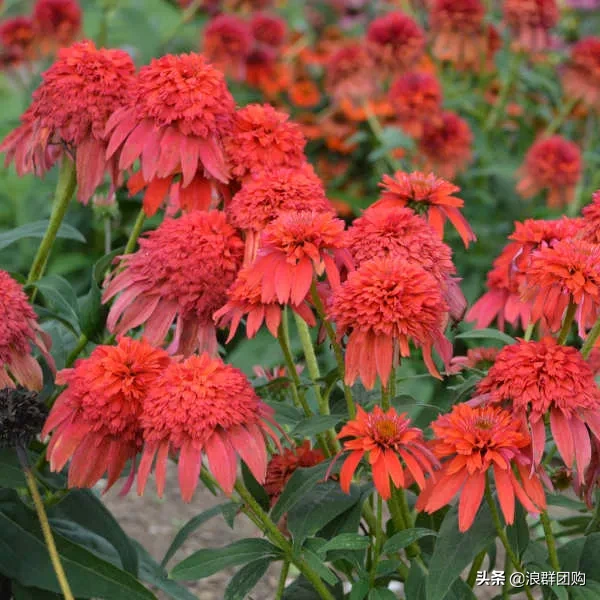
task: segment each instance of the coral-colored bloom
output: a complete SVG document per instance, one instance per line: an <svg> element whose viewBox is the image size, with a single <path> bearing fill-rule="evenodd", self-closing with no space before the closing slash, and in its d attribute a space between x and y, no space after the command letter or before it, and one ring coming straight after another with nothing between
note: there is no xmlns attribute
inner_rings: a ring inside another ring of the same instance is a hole
<svg viewBox="0 0 600 600"><path fill-rule="evenodd" d="M312 108L318 105L321 100L321 95L318 87L310 78L304 77L291 84L288 90L288 95L290 100L293 105L302 108Z"/></svg>
<svg viewBox="0 0 600 600"><path fill-rule="evenodd" d="M368 50L374 61L376 66L384 72L390 74L403 72L410 68L417 62L423 52L425 44L425 36L423 31L417 23L410 17L401 12L395 11L379 17L372 21L367 30L366 37Z"/></svg>
<svg viewBox="0 0 600 600"><path fill-rule="evenodd" d="M592 203L583 208L582 213L583 217L581 225L581 238L594 244L600 244L600 190L594 193L592 197Z"/></svg>
<svg viewBox="0 0 600 600"><path fill-rule="evenodd" d="M0 66L13 66L25 61L33 58L36 32L31 18L22 16L17 16L0 22Z"/></svg>
<svg viewBox="0 0 600 600"><path fill-rule="evenodd" d="M254 177L245 179L240 190L233 197L225 210L232 224L245 231L246 248L245 265L251 264L255 259L262 230L285 211L298 212L310 210L317 212L333 212L332 206L327 199L323 185L311 166L307 162L298 168L277 168L260 172Z"/></svg>
<svg viewBox="0 0 600 600"><path fill-rule="evenodd" d="M287 34L287 26L284 20L277 16L264 13L255 13L250 22L250 26L252 34L257 43L273 48L279 48L284 44Z"/></svg>
<svg viewBox="0 0 600 600"><path fill-rule="evenodd" d="M590 427L595 437L600 439L600 392L594 380L593 371L577 349L560 345L553 338L547 337L539 341L520 341L516 344L504 347L497 356L494 365L489 371L486 377L479 382L477 390L481 398L488 402L505 404L514 415L527 423L532 437L533 458L535 466L541 462L545 445L545 432L544 417L549 413L552 436L567 468L571 469L575 463L580 479L589 463L591 454L590 435L586 426Z"/></svg>
<svg viewBox="0 0 600 600"><path fill-rule="evenodd" d="M457 356L452 358L451 362L451 366L448 372L452 374L457 374L466 369L488 370L493 364L500 349L493 347L479 347L468 349L466 356Z"/></svg>
<svg viewBox="0 0 600 600"><path fill-rule="evenodd" d="M360 102L372 97L375 93L377 85L375 79L372 75L372 62L369 54L363 44L358 42L345 45L330 55L325 64L325 87L327 92L336 100L348 99Z"/></svg>
<svg viewBox="0 0 600 600"><path fill-rule="evenodd" d="M379 494L385 501L391 497L390 477L395 488L408 488L411 475L421 489L425 484L425 473L433 474L434 468L439 466L439 462L428 449L421 430L410 426L410 421L405 413L399 415L392 407L386 413L377 405L371 413L365 412L361 406L357 406L357 418L347 422L338 434L338 438L353 438L344 442L344 450L351 451L340 470L340 483L343 491L349 494L351 481L358 465L367 452L374 484Z"/></svg>
<svg viewBox="0 0 600 600"><path fill-rule="evenodd" d="M91 41L84 41L59 51L58 60L42 75L43 81L32 97L32 104L21 118L22 124L5 138L0 147L0 152L6 152L6 164L14 160L18 175L32 172L42 176L64 152L65 145L76 158L78 191L77 198L85 204L102 181L106 170L111 173L114 186L118 181L118 171L116 161L105 157L107 142L105 135L105 127L110 116L129 100L134 82L134 63L125 51L97 49Z"/></svg>
<svg viewBox="0 0 600 600"><path fill-rule="evenodd" d="M475 241L476 237L465 218L459 210L464 206L464 201L453 195L461 189L446 180L437 177L433 174L426 174L419 172L407 173L398 170L393 177L385 174L380 185L384 190L380 198L372 207L386 208L396 206L407 206L418 214L426 213L428 222L442 238L445 221L449 220L454 226L460 235L467 248L470 241Z"/></svg>
<svg viewBox="0 0 600 600"><path fill-rule="evenodd" d="M566 94L575 99L581 99L588 107L597 108L600 104L600 38L590 36L578 41L571 49L569 58L563 72L562 83Z"/></svg>
<svg viewBox="0 0 600 600"><path fill-rule="evenodd" d="M346 366L345 382L351 386L359 375L367 389L372 389L378 376L386 386L393 366L398 364L399 356L406 357L410 355L409 340L422 349L425 363L431 375L441 378L432 359L431 351L434 346L446 364L450 360L452 346L443 333L448 317L448 307L443 298L441 288L436 278L422 268L403 259L390 257L373 259L362 264L356 271L350 272L346 281L338 288L333 290L329 312L337 327L337 334L340 339L349 331L345 360Z"/></svg>
<svg viewBox="0 0 600 600"><path fill-rule="evenodd" d="M167 219L156 229L140 240L140 249L135 253L121 257L121 265L126 267L111 280L104 291L103 302L121 293L110 309L107 326L112 333L121 334L144 324L144 335L149 342L157 346L163 343L172 324L176 321L176 329L169 350L171 354L189 355L197 348L213 353L216 349L215 329L212 318L214 312L227 302L227 290L236 278L243 257L243 242L233 227L226 222L225 215L218 211L194 211L176 219Z"/></svg>
<svg viewBox="0 0 600 600"><path fill-rule="evenodd" d="M43 375L39 364L31 354L31 344L38 346L49 366L54 370L54 362L48 351L51 345L51 339L39 326L36 315L20 285L5 271L0 270L0 388L9 387L14 387L15 382L32 390L41 390L43 383Z"/></svg>
<svg viewBox="0 0 600 600"><path fill-rule="evenodd" d="M223 74L207 63L202 55L191 53L174 56L168 54L141 68L129 104L114 113L107 124L107 133L110 137L107 153L109 157L118 154L120 170L128 170L139 158L141 168L129 181L129 192L136 193L145 187L144 208L146 214L151 215L157 211L169 191L176 196L178 205L186 211L198 208L207 210L213 203L212 182L228 183L229 177L220 139L230 127L234 110L234 101L226 86ZM175 177L181 175L181 181L175 181Z"/></svg>
<svg viewBox="0 0 600 600"><path fill-rule="evenodd" d="M304 149L306 141L298 125L290 121L288 115L275 109L267 104L250 104L236 112L232 129L225 139L225 149L232 166L232 173L239 178L249 174L257 174L265 170L280 167L298 168L305 162Z"/></svg>
<svg viewBox="0 0 600 600"><path fill-rule="evenodd" d="M467 122L456 114L447 110L441 114L440 119L429 120L425 124L422 137L419 141L419 150L423 155L423 165L422 170L430 170L447 179L452 179L466 168L472 159L472 151L473 135Z"/></svg>
<svg viewBox="0 0 600 600"><path fill-rule="evenodd" d="M498 498L506 523L511 525L514 521L515 496L528 512L538 513L546 509L546 499L540 479L537 474L530 472L531 457L528 451L531 441L521 430L521 422L509 412L496 407L481 407L473 408L466 404L460 404L453 407L452 412L438 418L431 426L435 434L433 449L435 455L444 460L441 471L432 478L418 500L417 509L432 513L447 505L456 494L460 494L459 509L459 530L464 533L471 527L483 499L488 470L493 472ZM514 466L519 476L512 471Z"/></svg>
<svg viewBox="0 0 600 600"><path fill-rule="evenodd" d="M513 35L513 45L516 51L537 52L545 50L550 44L550 30L557 25L560 15L556 0L505 0L503 6L504 19L511 30Z"/></svg>
<svg viewBox="0 0 600 600"><path fill-rule="evenodd" d="M140 419L145 398L156 383L157 379L171 362L167 353L145 342L122 337L116 346L97 346L89 358L77 360L74 368L60 371L57 376L56 384L67 386L56 401L42 431L43 438L54 430L48 449L48 457L52 471L60 471L71 457L68 479L69 487L91 487L108 471L107 490L114 484L121 474L128 460L135 458L142 448L142 433ZM134 472L132 468L131 480L126 487L130 486Z"/></svg>
<svg viewBox="0 0 600 600"><path fill-rule="evenodd" d="M80 6L76 0L37 0L32 13L34 24L42 39L42 43L48 51L60 46L70 45L77 37L81 28L82 14Z"/></svg>
<svg viewBox="0 0 600 600"><path fill-rule="evenodd" d="M260 484L265 481L267 462L265 435L270 435L279 446L279 441L265 420L272 420L272 410L259 399L246 377L241 371L205 353L200 356L192 356L181 363L172 363L155 383L145 399L140 421L143 429L144 449L138 472L137 488L140 495L144 492L153 462L156 455L155 476L159 497L163 494L169 453L179 453L178 468L181 496L186 503L190 501L197 486L202 464L202 453L206 454L211 472L227 495L232 493L236 478L238 454Z"/></svg>
<svg viewBox="0 0 600 600"><path fill-rule="evenodd" d="M575 143L557 135L537 141L527 152L524 163L520 170L520 180L517 186L517 191L525 198L530 198L544 190L548 190L547 204L551 208L560 208L572 202L574 198L575 190L582 173L582 162L581 151Z"/></svg>
<svg viewBox="0 0 600 600"><path fill-rule="evenodd" d="M235 15L222 14L210 20L203 34L202 49L209 61L226 74L235 79L242 80L245 75L245 65L253 44L252 34L248 23Z"/></svg>

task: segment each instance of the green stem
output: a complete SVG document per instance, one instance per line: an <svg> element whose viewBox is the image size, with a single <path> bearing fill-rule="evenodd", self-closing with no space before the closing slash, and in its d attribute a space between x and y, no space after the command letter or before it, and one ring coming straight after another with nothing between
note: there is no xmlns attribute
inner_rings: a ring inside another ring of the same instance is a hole
<svg viewBox="0 0 600 600"><path fill-rule="evenodd" d="M477 578L477 574L479 571L487 553L487 550L483 550L474 559L466 581L467 585L471 588L473 588L475 584Z"/></svg>
<svg viewBox="0 0 600 600"><path fill-rule="evenodd" d="M390 389L389 385L384 385L382 381L381 386L381 406L384 411L387 411L390 407Z"/></svg>
<svg viewBox="0 0 600 600"><path fill-rule="evenodd" d="M363 107L365 114L367 118L367 122L373 134L376 138L378 143L382 146L386 144L384 136L384 131L376 115L372 111L368 101L366 101ZM392 170L396 171L402 168L400 164L388 151L385 154L385 158Z"/></svg>
<svg viewBox="0 0 600 600"><path fill-rule="evenodd" d="M124 250L124 254L129 254L133 252L135 248L137 241L139 237L142 232L143 227L146 216L143 207L139 213L137 217L130 235Z"/></svg>
<svg viewBox="0 0 600 600"><path fill-rule="evenodd" d="M41 242L28 275L27 284L33 283L39 280L43 275L50 253L76 187L76 171L74 162L65 154L62 159L55 195L54 202L47 230Z"/></svg>
<svg viewBox="0 0 600 600"><path fill-rule="evenodd" d="M556 132L558 131L564 122L579 102L579 98L572 98L563 104L562 108L557 114L547 128L543 135L546 137L552 136Z"/></svg>
<svg viewBox="0 0 600 600"><path fill-rule="evenodd" d="M594 111L590 111L587 116L585 124L584 138L582 142L582 155L585 156L588 152L594 148L594 143L596 124L596 116ZM581 206L584 200L585 174L582 174L580 177L576 187L574 201L568 205L566 212L568 217L575 217L579 212Z"/></svg>
<svg viewBox="0 0 600 600"><path fill-rule="evenodd" d="M533 334L535 327L535 323L530 323L527 328L524 334L524 340L528 342L531 338Z"/></svg>
<svg viewBox="0 0 600 600"><path fill-rule="evenodd" d="M493 108L485 124L485 130L489 131L493 129L504 116L509 97L510 91L518 75L520 66L524 56L523 52L520 51L513 54L509 67L509 71L501 89L498 99Z"/></svg>
<svg viewBox="0 0 600 600"><path fill-rule="evenodd" d="M511 579L512 569L512 564L508 555L509 554L505 554L504 567L504 580L502 588L502 600L510 600Z"/></svg>
<svg viewBox="0 0 600 600"><path fill-rule="evenodd" d="M556 342L561 345L564 344L567 338L574 320L576 311L578 306L571 300L569 303L564 319L563 324Z"/></svg>
<svg viewBox="0 0 600 600"><path fill-rule="evenodd" d="M83 349L84 349L88 342L88 337L82 333L78 340L78 341L75 347L68 357L65 366L67 367L71 367Z"/></svg>
<svg viewBox="0 0 600 600"><path fill-rule="evenodd" d="M396 532L412 528L413 522L406 499L404 489L392 487L391 496L388 502L388 506ZM427 572L427 568L420 558L421 552L420 548L417 542L412 542L406 549L408 557L418 560L422 566Z"/></svg>
<svg viewBox="0 0 600 600"><path fill-rule="evenodd" d="M587 359L591 351L594 347L596 342L600 336L600 316L590 331L582 347L581 352L584 359Z"/></svg>
<svg viewBox="0 0 600 600"><path fill-rule="evenodd" d="M383 521L382 499L380 495L376 493L377 503L376 520L375 543L370 573L370 586L375 588L376 572L381 552L381 549L383 541L383 534L382 519Z"/></svg>
<svg viewBox="0 0 600 600"><path fill-rule="evenodd" d="M556 542L552 530L550 518L546 510L540 513L540 520L543 526L546 543L548 550L550 563L553 569L558 572L560 571L560 566L557 553Z"/></svg>
<svg viewBox="0 0 600 600"><path fill-rule="evenodd" d="M275 595L275 600L280 600L282 599L288 574L289 573L290 561L288 560L284 560L279 578L278 583L277 589Z"/></svg>
<svg viewBox="0 0 600 600"><path fill-rule="evenodd" d="M193 0L185 10L183 10L179 21L166 33L161 42L161 48L164 48L179 32L182 27L192 20L197 11L202 6L202 0Z"/></svg>

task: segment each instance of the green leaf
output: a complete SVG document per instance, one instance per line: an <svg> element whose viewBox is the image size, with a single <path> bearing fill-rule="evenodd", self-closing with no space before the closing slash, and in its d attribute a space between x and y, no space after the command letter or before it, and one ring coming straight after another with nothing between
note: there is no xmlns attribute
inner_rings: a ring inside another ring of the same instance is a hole
<svg viewBox="0 0 600 600"><path fill-rule="evenodd" d="M369 547L370 543L370 538L356 533L344 533L330 540L321 547L318 554L323 554L333 550L361 550Z"/></svg>
<svg viewBox="0 0 600 600"><path fill-rule="evenodd" d="M560 566L564 571L575 572L579 570L579 565L586 541L586 537L580 537L569 542L563 545L557 550Z"/></svg>
<svg viewBox="0 0 600 600"><path fill-rule="evenodd" d="M579 568L578 570L586 574L586 578L590 580L600 581L600 533L593 533L585 537L585 543L579 563Z"/></svg>
<svg viewBox="0 0 600 600"><path fill-rule="evenodd" d="M225 591L224 600L244 600L249 592L254 588L259 581L264 575L272 561L268 559L260 559L247 564L234 575L230 581Z"/></svg>
<svg viewBox="0 0 600 600"><path fill-rule="evenodd" d="M0 250L22 239L31 238L43 239L49 223L48 219L30 223L2 233L0 233ZM83 243L87 241L78 230L66 223L62 223L57 233L57 238L74 240Z"/></svg>
<svg viewBox="0 0 600 600"><path fill-rule="evenodd" d="M456 335L456 338L463 339L490 339L501 343L504 345L511 345L516 343L516 340L510 336L497 330L488 328L476 329Z"/></svg>
<svg viewBox="0 0 600 600"><path fill-rule="evenodd" d="M514 523L506 527L506 532L511 546L517 554L520 559L526 550L530 539L530 533L526 518L526 513L521 504L517 503L515 507L515 516Z"/></svg>
<svg viewBox="0 0 600 600"><path fill-rule="evenodd" d="M53 311L58 315L68 324L77 336L81 333L79 322L78 305L76 296L69 282L65 279L57 275L48 275L34 283L25 287L28 288L37 288L47 302L49 309Z"/></svg>
<svg viewBox="0 0 600 600"><path fill-rule="evenodd" d="M441 526L429 566L429 575L426 588L427 600L442 600L453 583L473 560L477 554L487 547L496 537L496 531L487 504L483 503L479 510L472 526L464 534L458 531L458 510L455 506L449 510Z"/></svg>
<svg viewBox="0 0 600 600"><path fill-rule="evenodd" d="M169 576L176 580L195 580L202 579L228 567L236 566L264 558L278 556L280 552L278 548L266 540L257 538L248 538L233 543L222 548L204 549L197 551L179 563L172 570Z"/></svg>
<svg viewBox="0 0 600 600"><path fill-rule="evenodd" d="M24 477L23 472L16 454L15 450L11 448L0 448L0 487L15 488L26 487L26 483Z"/></svg>
<svg viewBox="0 0 600 600"><path fill-rule="evenodd" d="M302 438L316 435L325 431L341 422L345 417L342 415L316 415L303 420L294 428L290 434L291 437L298 438Z"/></svg>
<svg viewBox="0 0 600 600"><path fill-rule="evenodd" d="M270 507L270 500L268 495L263 486L258 483L258 482L247 466L245 462L241 461L241 468L243 480L246 487L257 502L258 502L262 509L268 512Z"/></svg>
<svg viewBox="0 0 600 600"><path fill-rule="evenodd" d="M425 600L426 596L427 573L424 570L420 563L416 561L412 561L411 566L407 580L406 579L404 590L406 597L412 600Z"/></svg>
<svg viewBox="0 0 600 600"><path fill-rule="evenodd" d="M587 578L585 586L569 586L569 598L572 600L597 600L600 596L600 583L592 580L588 582Z"/></svg>
<svg viewBox="0 0 600 600"><path fill-rule="evenodd" d="M407 547L414 542L423 537L430 536L438 536L437 532L429 529L421 528L411 528L399 532L388 539L383 546L383 552L388 554L396 552Z"/></svg>
<svg viewBox="0 0 600 600"><path fill-rule="evenodd" d="M302 576L300 576L291 584L285 588L282 600L321 600L321 596L315 591L311 583ZM325 584L330 592L336 600L343 600L344 596L342 583L340 581L334 586L330 586Z"/></svg>
<svg viewBox="0 0 600 600"><path fill-rule="evenodd" d="M62 595L32 587L26 587L13 580L12 583L12 596L13 600L61 600Z"/></svg>
<svg viewBox="0 0 600 600"><path fill-rule="evenodd" d="M235 504L230 502L230 503L221 504L213 507L193 517L182 527L178 531L163 558L160 564L160 566L164 568L180 547L184 544L188 537L206 522L213 517L222 513L225 506Z"/></svg>
<svg viewBox="0 0 600 600"><path fill-rule="evenodd" d="M368 600L397 600L396 595L392 591L387 588L379 587L380 588L372 589L369 593Z"/></svg>
<svg viewBox="0 0 600 600"><path fill-rule="evenodd" d="M309 550L304 549L303 555L306 562L319 576L323 581L331 585L335 585L339 581L337 575L326 566L318 556Z"/></svg>
<svg viewBox="0 0 600 600"><path fill-rule="evenodd" d="M360 580L354 583L348 600L364 600L368 593L370 588L370 582L364 579L360 579Z"/></svg>

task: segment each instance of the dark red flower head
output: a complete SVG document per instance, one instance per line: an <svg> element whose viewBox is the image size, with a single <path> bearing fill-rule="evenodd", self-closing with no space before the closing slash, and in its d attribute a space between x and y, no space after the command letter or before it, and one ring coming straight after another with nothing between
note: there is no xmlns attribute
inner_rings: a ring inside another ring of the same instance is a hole
<svg viewBox="0 0 600 600"><path fill-rule="evenodd" d="M462 32L465 35L479 33L485 16L485 7L481 0L433 0L430 10L430 23L433 31L438 32L453 30Z"/></svg>
<svg viewBox="0 0 600 600"><path fill-rule="evenodd" d="M505 0L503 8L505 21L513 33L515 45L517 49L526 51L537 52L545 49L550 43L549 31L557 25L560 15L556 0Z"/></svg>
<svg viewBox="0 0 600 600"><path fill-rule="evenodd" d="M372 75L372 60L364 45L359 42L346 44L331 54L325 64L325 88L338 101L347 98L353 100L365 100L374 94L377 86L376 82Z"/></svg>
<svg viewBox="0 0 600 600"><path fill-rule="evenodd" d="M255 41L263 45L274 48L279 48L284 44L287 34L287 25L285 21L279 17L265 13L255 13L250 22L251 31Z"/></svg>
<svg viewBox="0 0 600 600"><path fill-rule="evenodd" d="M572 46L569 58L563 72L562 82L566 94L573 98L580 98L588 107L597 108L600 104L600 37L594 37L590 36L582 39Z"/></svg>
<svg viewBox="0 0 600 600"><path fill-rule="evenodd" d="M253 42L251 30L246 21L234 15L222 14L210 20L203 34L202 48L205 55L215 66L226 74L241 81L245 75L245 63L251 51Z"/></svg>
<svg viewBox="0 0 600 600"><path fill-rule="evenodd" d="M0 66L12 66L33 58L36 33L32 19L23 15L1 21L0 24Z"/></svg>
<svg viewBox="0 0 600 600"><path fill-rule="evenodd" d="M63 46L71 44L76 38L80 31L82 19L82 12L77 0L37 0L33 10L33 20L36 28L43 38L53 46Z"/></svg>
<svg viewBox="0 0 600 600"><path fill-rule="evenodd" d="M581 225L581 235L583 239L592 243L600 244L600 190L594 193L592 199L592 203L583 208L582 213L583 217Z"/></svg>

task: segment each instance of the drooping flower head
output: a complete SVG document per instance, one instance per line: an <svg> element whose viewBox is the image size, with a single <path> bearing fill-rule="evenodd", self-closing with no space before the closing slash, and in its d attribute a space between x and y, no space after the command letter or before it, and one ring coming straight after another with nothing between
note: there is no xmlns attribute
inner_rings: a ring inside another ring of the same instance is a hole
<svg viewBox="0 0 600 600"><path fill-rule="evenodd" d="M423 53L425 42L424 32L414 20L400 11L395 11L379 17L373 20L368 27L366 35L367 47L377 67L385 73L401 73L414 65Z"/></svg>
<svg viewBox="0 0 600 600"><path fill-rule="evenodd" d="M71 44L77 37L80 31L82 19L82 12L77 0L37 0L32 13L34 24L47 50Z"/></svg>
<svg viewBox="0 0 600 600"><path fill-rule="evenodd" d="M261 45L276 49L280 48L285 42L287 34L287 25L284 20L277 16L259 12L254 14L250 22L251 31L255 41Z"/></svg>
<svg viewBox="0 0 600 600"><path fill-rule="evenodd" d="M581 227L581 237L585 240L596 244L600 243L600 190L594 193L592 197L592 203L583 208L582 213L583 217Z"/></svg>
<svg viewBox="0 0 600 600"><path fill-rule="evenodd" d="M548 190L547 204L551 208L559 208L569 204L573 201L576 187L582 173L582 162L581 151L576 144L557 135L537 141L527 152L524 163L520 170L520 180L517 186L517 191L525 198L530 198L544 190Z"/></svg>
<svg viewBox="0 0 600 600"><path fill-rule="evenodd" d="M545 50L550 44L550 30L556 26L560 15L556 0L505 0L503 4L504 19L513 34L513 46L517 51L538 52Z"/></svg>
<svg viewBox="0 0 600 600"><path fill-rule="evenodd" d="M418 138L422 135L424 122L434 118L441 112L442 102L442 89L440 83L434 75L426 72L411 71L397 78L389 89L389 100L395 112L399 125L410 135Z"/></svg>
<svg viewBox="0 0 600 600"><path fill-rule="evenodd" d="M422 268L401 258L374 258L362 264L356 271L350 272L346 281L339 288L334 289L329 308L330 316L337 326L337 334L340 339L348 332L345 382L351 386L359 375L366 388L372 389L378 375L385 386L393 367L399 363L399 356L406 357L410 355L409 341L422 348L424 361L430 373L436 377L440 377L431 355L434 346L446 364L450 360L451 344L443 335L448 316L448 307L444 300L440 286L436 278Z"/></svg>
<svg viewBox="0 0 600 600"><path fill-rule="evenodd" d="M486 371L493 365L499 349L494 347L478 347L468 349L466 356L454 356L451 361L451 366L448 372L452 374L457 374L466 369L474 369Z"/></svg>
<svg viewBox="0 0 600 600"><path fill-rule="evenodd" d="M217 68L234 79L241 80L245 77L245 64L252 48L253 40L250 27L246 21L234 15L222 14L210 19L203 33L202 49L208 60Z"/></svg>
<svg viewBox="0 0 600 600"><path fill-rule="evenodd" d="M151 215L156 212L169 192L177 196L178 205L185 210L208 209L213 204L213 183L227 183L229 178L222 147L222 136L230 129L234 108L234 101L226 86L223 74L209 64L202 55L191 53L178 55L166 55L141 68L129 104L113 114L106 127L110 140L106 156L118 156L119 169L128 170L139 159L141 168L129 181L129 192L136 193L145 187L144 206L146 214Z"/></svg>
<svg viewBox="0 0 600 600"><path fill-rule="evenodd" d="M439 463L427 447L422 430L410 426L410 420L405 413L398 415L394 408L384 411L377 405L371 413L366 412L361 406L357 406L357 417L345 424L338 435L339 439L352 438L344 440L344 450L351 451L340 470L340 483L343 491L349 493L352 478L361 460L367 453L375 487L382 498L387 501L391 496L390 478L395 488L404 488L408 487L411 476L421 489L425 486L425 473L433 474L434 468L439 467Z"/></svg>
<svg viewBox="0 0 600 600"><path fill-rule="evenodd" d="M594 380L593 371L577 349L560 345L553 338L547 337L539 341L520 341L516 344L505 347L500 351L486 377L479 382L477 390L481 397L491 403L499 403L509 408L514 415L526 423L532 437L533 459L536 465L541 462L546 440L545 433L544 416L549 413L552 435L560 454L569 470L575 465L581 480L590 461L591 449L589 426L596 438L600 437L600 392Z"/></svg>
<svg viewBox="0 0 600 600"><path fill-rule="evenodd" d="M108 472L107 490L114 484L121 474L128 460L134 459L141 450L142 436L140 421L145 397L155 385L159 376L171 362L167 353L145 342L122 337L115 346L97 346L89 358L77 360L74 368L60 371L57 376L57 385L67 385L55 403L41 433L44 438L53 432L47 454L51 469L59 472L71 458L68 479L69 487L92 487L104 474Z"/></svg>
<svg viewBox="0 0 600 600"><path fill-rule="evenodd" d="M538 513L546 508L545 494L539 476L530 471L531 458L528 451L531 441L521 429L521 422L509 412L496 407L472 407L466 404L454 405L451 413L439 417L431 426L434 432L433 451L442 461L442 470L429 480L428 484L418 500L416 509L432 513L447 505L456 495L460 494L458 518L460 531L465 532L471 527L483 499L488 472L493 473L498 498L506 523L511 525L514 521L515 496L529 513Z"/></svg>
<svg viewBox="0 0 600 600"><path fill-rule="evenodd" d="M32 19L24 16L17 16L0 22L0 67L7 66L15 66L34 57L34 50L36 33Z"/></svg>
<svg viewBox="0 0 600 600"><path fill-rule="evenodd" d="M232 129L225 139L225 147L227 155L231 163L232 173L239 178L243 177L249 174L257 174L265 170L279 167L298 168L305 162L304 149L306 141L298 125L290 121L288 115L275 109L267 104L249 104L235 113Z"/></svg>
<svg viewBox="0 0 600 600"><path fill-rule="evenodd" d="M375 95L377 83L372 75L372 60L363 43L357 42L346 44L331 54L325 64L325 89L338 102L344 99L355 101L363 101Z"/></svg>
<svg viewBox="0 0 600 600"><path fill-rule="evenodd" d="M30 353L32 344L38 347L50 367L54 369L54 363L49 353L51 339L39 326L36 315L20 285L5 271L0 270L0 388L13 387L16 383L33 390L40 390L43 385L43 374L40 366Z"/></svg>
<svg viewBox="0 0 600 600"><path fill-rule="evenodd" d="M179 484L183 500L189 503L197 486L202 464L202 454L206 455L211 472L227 495L232 493L236 478L238 454L260 484L265 481L267 462L265 435L270 435L279 446L279 441L266 421L272 419L272 410L260 400L242 372L205 353L200 356L192 356L180 363L172 363L163 373L146 396L140 421L143 429L144 449L138 473L137 488L140 495L144 492L153 462L156 456L155 474L158 495L162 496L164 490L168 455L178 453Z"/></svg>
<svg viewBox="0 0 600 600"><path fill-rule="evenodd" d="M580 40L572 46L569 58L562 73L562 82L565 92L570 98L582 100L584 104L591 108L598 108L600 104L600 37L589 36Z"/></svg>
<svg viewBox="0 0 600 600"><path fill-rule="evenodd" d="M21 118L21 125L10 133L0 145L0 152L6 152L5 165L13 161L19 175L32 172L41 177L64 153L65 146L76 159L78 189L77 194L79 201L86 203L102 180L106 171L110 172L114 185L119 181L116 160L105 157L107 145L105 129L109 117L129 100L134 82L134 63L125 51L98 49L88 40L60 50L57 61L42 75L43 81L32 97L32 103Z"/></svg>
<svg viewBox="0 0 600 600"><path fill-rule="evenodd" d="M453 195L461 189L446 180L437 177L431 173L427 175L420 172L406 173L398 170L393 177L385 174L380 187L384 188L379 200L372 207L385 208L398 206L411 208L416 214L426 214L427 220L437 233L442 238L445 221L449 220L459 233L467 248L470 241L475 241L476 237L460 210L464 205L464 201Z"/></svg>
<svg viewBox="0 0 600 600"><path fill-rule="evenodd" d="M20 454L25 453L30 443L41 431L48 413L48 409L43 401L39 397L37 392L31 391L19 386L15 387L10 386L0 388L0 448L15 448Z"/></svg>
<svg viewBox="0 0 600 600"><path fill-rule="evenodd" d="M154 345L161 345L165 340L172 324L176 321L176 328L169 350L171 354L189 355L197 348L213 353L216 349L215 329L212 318L214 312L227 302L227 290L235 279L242 262L243 242L233 227L226 222L225 215L218 211L194 211L176 219L167 219L156 229L140 240L140 249L135 253L121 257L122 271L115 276L105 289L102 301L106 302L120 293L110 310L106 325L112 333L121 334L143 324L145 338Z"/></svg>

